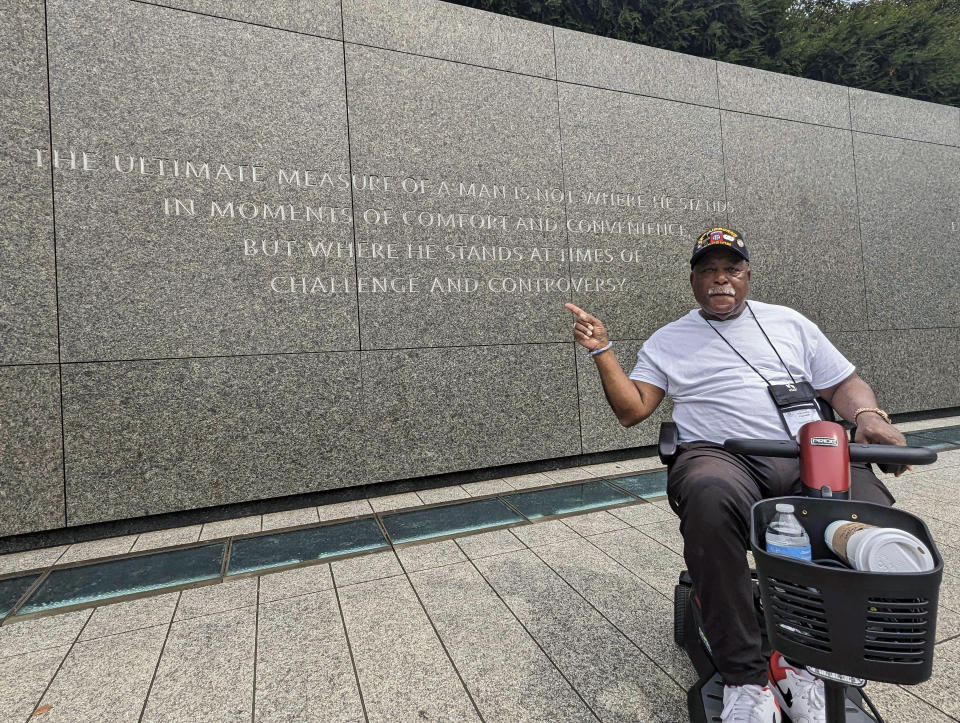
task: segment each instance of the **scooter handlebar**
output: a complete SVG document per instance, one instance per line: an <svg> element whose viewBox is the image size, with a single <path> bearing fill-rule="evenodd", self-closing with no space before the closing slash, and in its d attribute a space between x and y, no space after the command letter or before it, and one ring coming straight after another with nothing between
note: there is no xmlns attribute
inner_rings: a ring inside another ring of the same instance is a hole
<svg viewBox="0 0 960 723"><path fill-rule="evenodd" d="M796 441L788 440L740 439L727 439L723 445L726 451L741 454L776 457L795 458L799 456L799 445Z"/></svg>
<svg viewBox="0 0 960 723"><path fill-rule="evenodd" d="M849 448L850 462L861 462L897 465L921 465L933 463L937 460L937 454L933 450L923 447L918 447L895 445L868 444L850 443Z"/></svg>
<svg viewBox="0 0 960 723"><path fill-rule="evenodd" d="M892 445L850 443L849 448L849 457L851 462L862 462L897 465L918 465L929 464L936 461L937 455L933 450L923 447ZM734 453L763 456L793 458L799 457L799 443L791 440L729 439L722 444L726 450Z"/></svg>

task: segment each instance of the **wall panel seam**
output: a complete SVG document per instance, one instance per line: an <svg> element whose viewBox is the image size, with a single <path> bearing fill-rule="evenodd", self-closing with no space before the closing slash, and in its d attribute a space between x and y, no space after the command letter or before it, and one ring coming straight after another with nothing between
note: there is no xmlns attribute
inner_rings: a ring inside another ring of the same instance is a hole
<svg viewBox="0 0 960 723"><path fill-rule="evenodd" d="M854 133L852 119L852 102L850 96L849 88L847 89L848 107L851 122L850 141L853 165L856 209L857 216L858 236L860 244L862 283L864 303L864 310L866 326L868 331L872 329L869 308L869 300L866 287L867 285L867 274L865 266L863 235L861 220L861 214L859 200L860 193L855 150Z"/></svg>
<svg viewBox="0 0 960 723"><path fill-rule="evenodd" d="M47 89L48 121L48 135L50 151L51 228L54 254L53 262L55 309L57 328L57 354L58 384L61 442L61 472L63 491L63 526L68 526L68 510L66 468L66 444L64 414L60 321L59 316L59 290L57 250L55 184L53 158L52 99L49 47L48 16L47 1L43 2L43 24Z"/></svg>
<svg viewBox="0 0 960 723"><path fill-rule="evenodd" d="M352 181L353 175L349 107L348 77L346 55L346 44L341 42L341 46L343 61L344 101L348 171L350 181L349 185L350 203L351 211L356 219L356 204ZM354 222L351 227L354 251L353 263L355 274L355 295L357 314L357 350L362 352L362 335L360 309L359 284L359 272L356 253L357 246L356 233L356 223ZM343 6L341 0L341 28L343 33ZM361 399L362 397L362 375L361 377Z"/></svg>
<svg viewBox="0 0 960 723"><path fill-rule="evenodd" d="M350 40L279 27L169 6L146 0L126 0L132 3L232 22L310 37L402 54L513 74L525 77L562 82L583 87L622 93L659 100L663 100L710 108L720 107L718 78L718 106L640 93L614 88L559 79L556 67L556 44L554 40L555 78L502 68L477 64L455 59L428 55ZM828 128L849 129L839 126L829 125L730 108L720 109L768 118L784 120ZM960 145L885 134L853 129L857 132L867 133L878 136L911 140L949 147L960 147ZM653 46L630 43L639 47L658 49ZM891 97L912 100L904 96L883 94ZM343 13L341 4L341 30L343 35ZM934 103L934 105L951 108L955 107ZM791 78L806 79L801 76L786 76ZM701 57L681 53L681 55L692 57ZM849 96L850 87L842 86L846 88ZM713 61L716 69L718 61ZM748 68L752 71L761 69ZM548 26L554 29L555 36L555 26Z"/></svg>
<svg viewBox="0 0 960 723"><path fill-rule="evenodd" d="M562 125L562 114L560 100L560 86L557 59L556 31L554 27L552 33L556 96L557 104L558 140L561 166L561 188L566 195L566 179L563 152ZM579 383L579 367L576 356L576 342L573 342L573 353L572 358L575 383L576 403L579 438L579 450L582 455L584 447L584 439L582 421L582 402ZM563 204L564 233L565 244L569 247L569 232L566 226L567 220L567 205ZM567 263L568 278L572 280L572 260L568 254Z"/></svg>
<svg viewBox="0 0 960 723"><path fill-rule="evenodd" d="M410 56L414 57L451 63L480 69L491 70L523 77L549 81L554 81L558 80L552 77L492 66L482 65L452 58L436 56L361 42L344 40L344 44L370 49ZM131 0L137 2L142 0Z"/></svg>
<svg viewBox="0 0 960 723"><path fill-rule="evenodd" d="M324 35L286 28L268 25L251 21L233 18L182 8L174 7L160 3L147 0L126 0L129 2L141 5L167 10L174 12L200 16L223 21L242 24L257 27L309 37L318 38L338 42L342 42L342 38L337 38ZM341 12L341 31L342 29L342 10Z"/></svg>
<svg viewBox="0 0 960 723"><path fill-rule="evenodd" d="M781 116L758 113L743 109L722 107L719 101L714 105L650 94L640 93L623 89L559 79L492 66L475 64L466 61L429 55L348 40L343 40L344 44L406 55L426 59L452 63L469 67L506 73L534 79L550 80L575 86L624 94L638 97L654 99L706 108L717 109L759 117L804 124L817 127L841 130L852 130L873 135L932 144L951 148L960 147L960 145L907 137L890 135L854 129L850 126L831 125ZM793 78L805 79L800 76L786 76ZM143 0L128 0L132 2L143 2ZM719 100L719 75L717 80ZM906 98L903 96L890 96L896 98ZM849 95L849 87L842 86L847 90ZM716 73L717 64L714 60ZM652 47L639 45L637 47ZM942 106L951 108L954 106Z"/></svg>
<svg viewBox="0 0 960 723"><path fill-rule="evenodd" d="M946 148L960 148L960 145L956 144L943 143L935 141L899 136L885 134L852 128L852 132L884 138L934 145Z"/></svg>
<svg viewBox="0 0 960 723"><path fill-rule="evenodd" d="M99 364L123 364L147 362L182 361L291 356L304 356L330 354L356 354L359 350L353 349L338 349L336 350L301 352L279 352L227 355L209 355L178 357L161 357L118 359L97 359L65 361L60 366L69 366ZM507 342L381 347L366 348L362 351L369 353L376 352L412 351L428 349L456 349L467 348L544 346L573 343L566 339L539 341ZM868 331L883 332L916 331L960 331L960 326L917 326L913 327L880 327L869 329L857 329L827 328L833 333L860 333ZM8 368L42 366L52 366L57 362L47 363L15 364L1 364L0 368ZM640 341L644 339L612 336L612 340L617 342Z"/></svg>
<svg viewBox="0 0 960 723"><path fill-rule="evenodd" d="M54 361L49 362L24 362L6 363L0 364L0 368L6 369L7 368L36 367L59 366L61 362Z"/></svg>
<svg viewBox="0 0 960 723"><path fill-rule="evenodd" d="M356 236L356 222L351 224L354 251L353 263L355 274L355 293L357 317L357 368L359 379L359 396L357 403L359 410L359 420L361 428L361 439L366 440L367 430L363 369L362 322L360 310L359 283L359 269L356 251L357 247ZM346 55L346 42L341 42L343 61L344 100L348 170L350 181L349 187L351 212L356 216L356 205L353 190L353 174L351 136L350 131L348 78ZM345 35L345 26L343 4L341 0L340 5L341 27L341 36ZM364 706L364 714L366 718L366 711Z"/></svg>
<svg viewBox="0 0 960 723"><path fill-rule="evenodd" d="M720 136L721 160L723 179L725 207L724 212L726 220L726 225L730 227L730 200L727 185L726 163L725 156L722 115L724 111L720 106L719 64L714 61L714 68L716 81L718 105L717 107Z"/></svg>

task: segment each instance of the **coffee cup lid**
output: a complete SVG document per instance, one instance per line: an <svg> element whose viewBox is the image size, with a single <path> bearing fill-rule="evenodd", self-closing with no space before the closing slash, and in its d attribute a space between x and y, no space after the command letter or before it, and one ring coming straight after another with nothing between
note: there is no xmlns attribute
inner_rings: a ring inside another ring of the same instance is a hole
<svg viewBox="0 0 960 723"><path fill-rule="evenodd" d="M874 572L906 573L911 572L925 572L933 569L934 563L933 556L924 544L912 534L892 528L883 528L871 531L870 538L864 540L856 555L858 559L855 566L859 569Z"/></svg>

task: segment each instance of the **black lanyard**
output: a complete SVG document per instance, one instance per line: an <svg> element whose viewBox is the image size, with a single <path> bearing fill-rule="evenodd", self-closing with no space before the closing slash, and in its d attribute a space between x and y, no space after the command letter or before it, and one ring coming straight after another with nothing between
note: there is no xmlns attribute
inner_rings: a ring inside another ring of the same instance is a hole
<svg viewBox="0 0 960 723"><path fill-rule="evenodd" d="M740 353L723 335L719 330L710 323L710 320L705 317L704 319L708 324L733 351L755 372L762 378L769 388L773 386L769 380ZM787 366L757 319L749 304L745 302L746 307L756 323L761 332L777 356L793 383L797 384L795 379Z"/></svg>

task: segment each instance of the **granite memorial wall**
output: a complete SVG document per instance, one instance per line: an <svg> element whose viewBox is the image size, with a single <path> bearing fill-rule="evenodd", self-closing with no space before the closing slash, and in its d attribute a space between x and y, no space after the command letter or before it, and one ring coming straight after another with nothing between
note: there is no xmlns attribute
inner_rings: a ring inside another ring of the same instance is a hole
<svg viewBox="0 0 960 723"><path fill-rule="evenodd" d="M960 350L960 109L798 79L553 28L428 0L277 0L259 4L218 0L20 0L0 7L0 251L0 535L652 444L659 418L623 430L607 407L590 359L571 342L570 300L607 322L620 360L629 369L644 337L692 307L687 260L696 235L713 224L730 224L752 244L755 298L792 305L817 322L858 365L889 410L901 412L960 406L955 360Z"/></svg>

